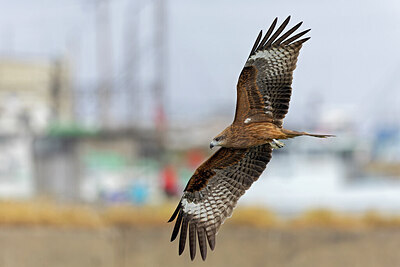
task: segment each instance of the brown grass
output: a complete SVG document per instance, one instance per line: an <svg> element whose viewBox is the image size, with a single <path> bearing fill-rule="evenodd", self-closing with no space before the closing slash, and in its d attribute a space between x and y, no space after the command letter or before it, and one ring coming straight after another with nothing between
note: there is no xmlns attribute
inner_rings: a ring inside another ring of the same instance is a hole
<svg viewBox="0 0 400 267"><path fill-rule="evenodd" d="M98 227L103 225L103 220L95 210L84 206L62 206L54 204L50 202L40 201L36 201L32 202L0 202L0 224L13 225L41 225L66 226L71 226L71 225L83 227Z"/></svg>
<svg viewBox="0 0 400 267"><path fill-rule="evenodd" d="M366 226L378 228L379 227L387 227L385 228L391 227L396 228L400 226L400 215L383 215L376 211L369 211L363 215L362 220Z"/></svg>
<svg viewBox="0 0 400 267"><path fill-rule="evenodd" d="M102 213L102 217L104 221L107 225L126 226L133 225L156 225L165 224L169 218L176 207L175 206L166 204L167 205L157 206L135 207L130 205L114 206L108 208Z"/></svg>
<svg viewBox="0 0 400 267"><path fill-rule="evenodd" d="M57 227L71 227L94 228L112 226L130 226L139 225L144 226L148 225L155 226L165 224L174 210L176 203L169 203L158 206L137 207L129 205L112 206L100 209L88 206L75 206L59 205L48 201L14 202L4 201L0 203L0 225L45 225ZM293 218L287 219L281 218L271 211L261 207L243 207L235 210L233 217L228 220L229 224L238 225L246 225L263 228L275 228L279 227L292 228L318 227L344 229L377 228L400 227L400 215L384 215L375 211L370 211L360 215L347 214L324 209L317 209L308 211Z"/></svg>
<svg viewBox="0 0 400 267"><path fill-rule="evenodd" d="M352 215L331 211L333 210L321 209L316 209L314 210L310 210L305 212L297 217L290 220L288 224L295 227L326 227L331 228L350 229L363 227L364 225L363 221L361 220L359 216Z"/></svg>
<svg viewBox="0 0 400 267"><path fill-rule="evenodd" d="M258 227L277 227L283 224L282 220L278 218L276 214L269 210L262 207L247 207L243 208L239 208L235 209L233 217L229 221L229 223L240 225L248 225Z"/></svg>

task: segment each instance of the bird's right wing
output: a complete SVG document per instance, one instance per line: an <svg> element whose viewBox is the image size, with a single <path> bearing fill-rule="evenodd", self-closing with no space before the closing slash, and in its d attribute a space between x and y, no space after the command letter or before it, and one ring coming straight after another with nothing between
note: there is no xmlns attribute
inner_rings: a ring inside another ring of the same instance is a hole
<svg viewBox="0 0 400 267"><path fill-rule="evenodd" d="M280 127L282 126L283 120L288 111L292 88L291 87L293 75L299 53L303 43L310 38L298 39L310 30L306 30L292 36L293 33L301 26L302 21L281 35L290 20L290 15L274 33L274 29L278 20L275 19L262 40L262 30L259 34L239 78L237 89L237 101L235 118L234 123L247 123L265 121L274 123Z"/></svg>
<svg viewBox="0 0 400 267"><path fill-rule="evenodd" d="M179 245L179 255L184 251L188 229L189 231L189 240L190 254L192 261L196 253L196 236L197 236L202 258L205 260L207 252L206 238L212 251L215 246L215 236L220 226L227 218L231 216L233 209L236 205L238 200L252 184L253 182L257 180L266 167L271 158L272 149L269 143L261 146L244 149L221 148L197 169L189 181L184 191L183 195L179 204L169 221L177 220L172 234L171 241L175 240L180 230Z"/></svg>

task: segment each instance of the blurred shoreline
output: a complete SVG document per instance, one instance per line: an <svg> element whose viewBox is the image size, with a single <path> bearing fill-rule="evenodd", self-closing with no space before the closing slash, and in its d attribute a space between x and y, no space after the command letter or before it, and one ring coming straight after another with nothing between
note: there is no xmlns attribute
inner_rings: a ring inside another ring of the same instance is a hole
<svg viewBox="0 0 400 267"><path fill-rule="evenodd" d="M162 205L144 206L139 207L130 205L97 206L56 204L51 202L31 202L0 202L0 227L18 226L33 227L71 228L94 229L121 227L158 227L171 229L172 225L166 223L174 209L175 203L171 202ZM231 218L227 219L225 224L237 226L249 226L257 228L276 229L297 229L317 227L332 229L366 229L395 228L400 227L400 215L384 213L372 210L356 214L324 209L311 209L299 214L288 217L277 214L263 207L240 206L236 208Z"/></svg>

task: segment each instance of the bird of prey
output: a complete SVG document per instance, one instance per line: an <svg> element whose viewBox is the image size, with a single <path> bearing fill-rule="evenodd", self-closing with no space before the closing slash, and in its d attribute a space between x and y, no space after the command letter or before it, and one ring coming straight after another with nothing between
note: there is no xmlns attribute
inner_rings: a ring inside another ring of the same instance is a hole
<svg viewBox="0 0 400 267"><path fill-rule="evenodd" d="M301 22L285 32L284 31L290 20L290 16L275 30L277 19L276 17L264 36L261 31L258 36L238 80L236 112L233 123L212 140L209 147L222 146L214 154L197 169L187 184L181 199L169 222L176 221L171 237L171 241L175 240L179 233L179 256L184 250L188 234L189 238L190 258L195 259L197 238L202 259L206 260L207 250L207 241L212 251L215 246L215 238L221 224L230 216L239 199L261 175L271 158L272 148L281 148L284 144L277 139L286 139L304 135L323 138L331 135L320 135L289 130L282 128L283 120L288 111L293 73L301 47L309 38L300 39L309 29L293 35L297 29L301 26Z"/></svg>

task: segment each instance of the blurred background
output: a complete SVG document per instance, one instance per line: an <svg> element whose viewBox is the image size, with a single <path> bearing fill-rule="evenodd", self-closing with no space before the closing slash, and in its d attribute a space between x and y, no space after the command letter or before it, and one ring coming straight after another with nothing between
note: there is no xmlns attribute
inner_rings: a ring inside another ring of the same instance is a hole
<svg viewBox="0 0 400 267"><path fill-rule="evenodd" d="M303 46L294 76L291 106L285 121L285 128L324 134L336 134L336 138L320 140L302 137L287 141L285 147L275 151L266 171L241 200L231 219L222 227L217 239L217 249L208 255L207 264L213 266L393 266L399 265L400 225L400 53L400 2L393 0L318 1L275 1L253 0L248 1L120 0L18 0L1 2L0 26L0 266L186 266L190 261L187 251L179 258L176 243L168 243L173 225L165 224L178 202L184 187L197 166L213 152L208 149L209 141L233 120L236 101L236 82L259 30L268 28L275 16L282 22L288 15L292 15L291 25L304 20L302 29L312 28L311 39ZM193 266L204 265L199 258Z"/></svg>

